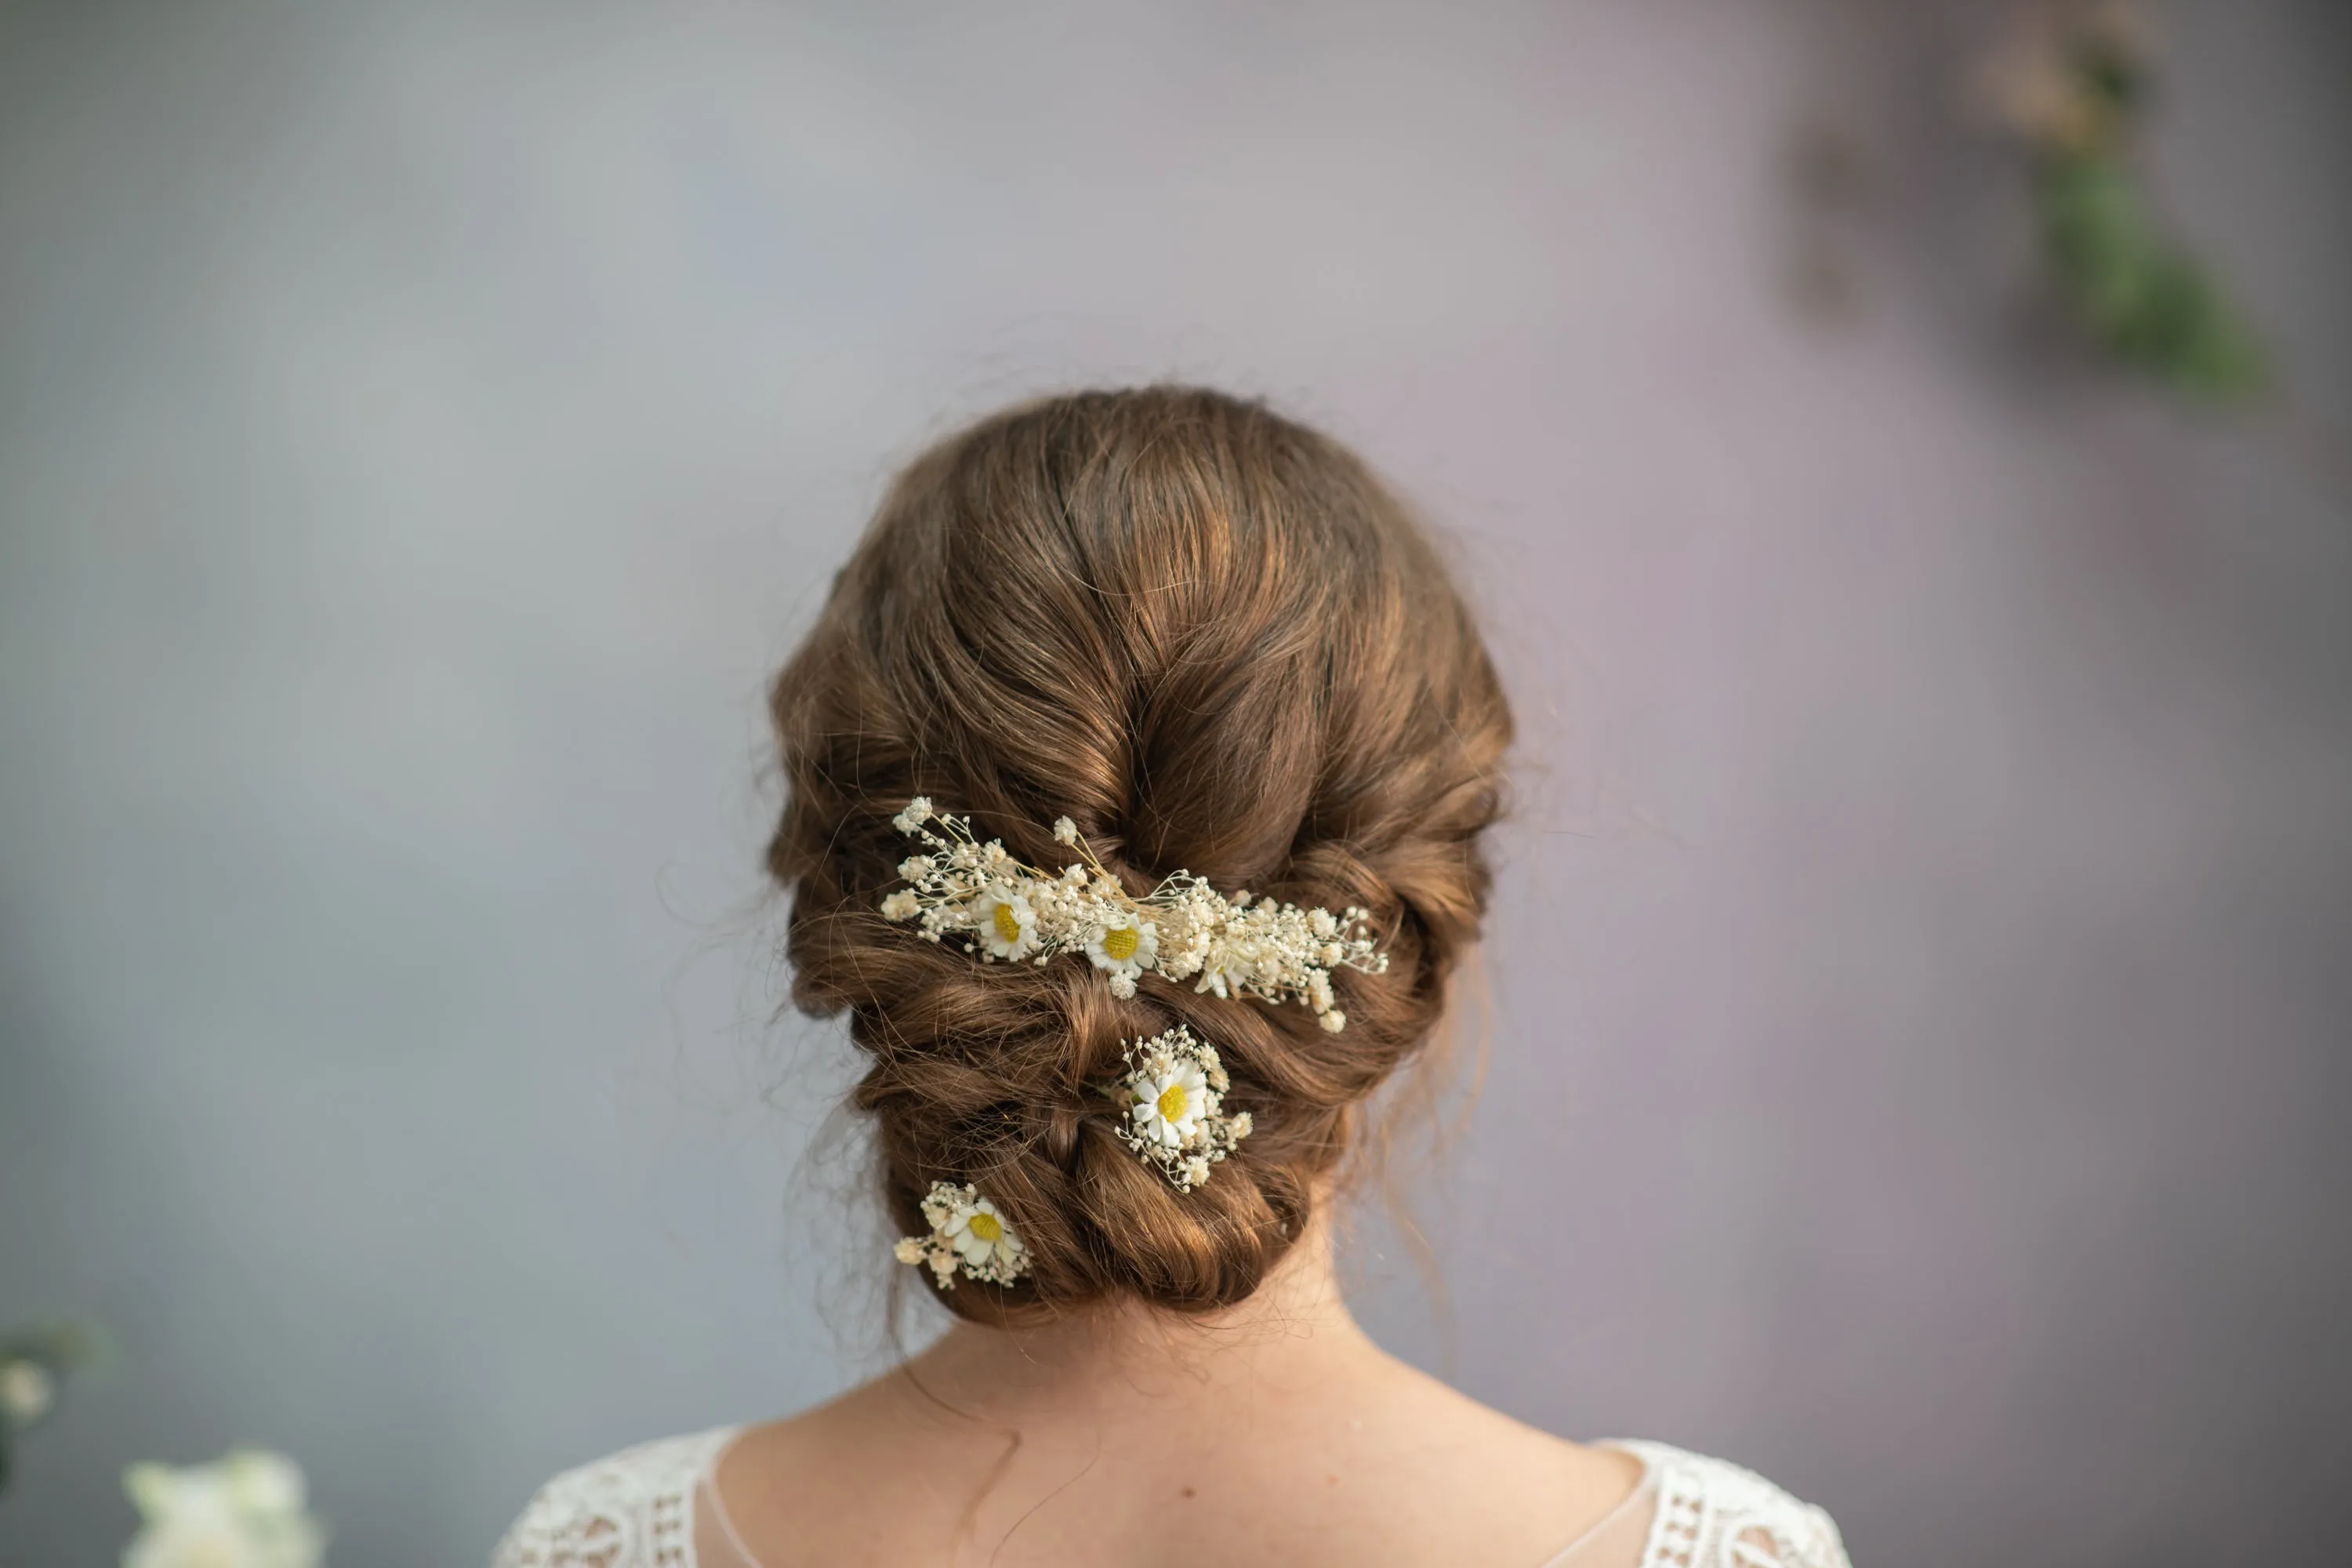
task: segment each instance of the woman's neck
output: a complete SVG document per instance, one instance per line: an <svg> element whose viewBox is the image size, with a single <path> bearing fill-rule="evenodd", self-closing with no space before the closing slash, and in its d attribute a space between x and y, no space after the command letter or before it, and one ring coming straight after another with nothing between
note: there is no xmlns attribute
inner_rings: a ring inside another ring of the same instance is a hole
<svg viewBox="0 0 2352 1568"><path fill-rule="evenodd" d="M920 1397L967 1414L1010 1416L1083 1405L1093 1419L1116 1418L1119 1405L1132 1405L1164 1423L1186 1406L1218 1407L1240 1390L1296 1392L1328 1380L1360 1376L1376 1364L1392 1364L1348 1313L1337 1279L1328 1229L1318 1222L1258 1291L1243 1303L1205 1317L1180 1318L1137 1304L1122 1304L1043 1326L1003 1330L961 1323L900 1370Z"/></svg>
<svg viewBox="0 0 2352 1568"><path fill-rule="evenodd" d="M802 1417L751 1430L723 1458L714 1489L755 1563L919 1561L981 1564L1214 1561L1247 1568L1545 1560L1623 1500L1639 1474L1633 1459L1581 1450L1489 1411L1379 1351L1344 1308L1327 1234L1312 1228L1262 1289L1236 1308L1196 1320L1127 1306L1021 1331L960 1326L898 1370Z"/></svg>

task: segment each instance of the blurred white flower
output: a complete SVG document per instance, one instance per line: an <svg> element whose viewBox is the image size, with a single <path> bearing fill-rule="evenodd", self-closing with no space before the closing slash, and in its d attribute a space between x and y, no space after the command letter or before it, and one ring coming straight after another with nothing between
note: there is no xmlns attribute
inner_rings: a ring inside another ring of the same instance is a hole
<svg viewBox="0 0 2352 1568"><path fill-rule="evenodd" d="M0 1421L16 1427L28 1426L47 1414L54 1403L56 1392L55 1379L47 1367L30 1359L13 1359L0 1365Z"/></svg>
<svg viewBox="0 0 2352 1568"><path fill-rule="evenodd" d="M142 1528L123 1552L121 1568L318 1568L323 1552L324 1531L305 1510L304 1481L299 1468L284 1456L259 1450L238 1450L210 1465L179 1468L154 1464L133 1465L125 1472L125 1488L142 1518Z"/></svg>

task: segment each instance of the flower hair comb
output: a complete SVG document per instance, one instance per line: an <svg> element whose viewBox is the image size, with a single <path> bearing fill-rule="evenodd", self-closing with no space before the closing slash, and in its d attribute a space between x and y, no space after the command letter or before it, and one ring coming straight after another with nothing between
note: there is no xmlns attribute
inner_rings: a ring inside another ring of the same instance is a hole
<svg viewBox="0 0 2352 1568"><path fill-rule="evenodd" d="M901 1264L929 1266L936 1285L944 1292L959 1269L974 1279L1008 1286L1028 1271L1027 1247L990 1198L981 1194L973 1185L934 1181L919 1206L930 1233L923 1237L904 1237L895 1244L894 1255Z"/></svg>
<svg viewBox="0 0 2352 1568"><path fill-rule="evenodd" d="M1148 970L1173 982L1198 977L1194 991L1307 1004L1328 1032L1343 1030L1347 1016L1334 1005L1330 971L1341 965L1374 973L1385 972L1388 956L1375 946L1365 910L1354 906L1337 913L1255 899L1247 890L1222 898L1204 879L1180 869L1139 900L1100 864L1068 816L1056 820L1053 836L1084 858L1057 876L1018 861L996 840L978 843L966 818L937 812L919 795L892 820L898 830L926 846L898 868L907 886L883 898L880 913L892 921L916 921L925 941L957 936L986 961L1045 963L1056 953L1081 952L1108 974L1114 995L1132 997L1138 978Z"/></svg>
<svg viewBox="0 0 2352 1568"><path fill-rule="evenodd" d="M1128 1114L1115 1134L1130 1150L1159 1169L1179 1191L1189 1192L1210 1178L1212 1165L1223 1162L1253 1130L1251 1113L1225 1114L1221 1102L1231 1083L1214 1047L1201 1041L1181 1024L1162 1034L1128 1043L1122 1056L1129 1073L1111 1091Z"/></svg>

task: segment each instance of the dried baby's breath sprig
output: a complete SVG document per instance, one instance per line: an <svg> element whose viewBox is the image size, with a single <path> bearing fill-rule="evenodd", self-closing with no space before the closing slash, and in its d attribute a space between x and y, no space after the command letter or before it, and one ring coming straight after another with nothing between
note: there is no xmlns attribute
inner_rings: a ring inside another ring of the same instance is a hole
<svg viewBox="0 0 2352 1568"><path fill-rule="evenodd" d="M894 818L894 826L927 847L898 868L907 886L884 897L880 912L893 921L916 921L925 941L958 936L987 961L1043 963L1058 952L1081 952L1108 976L1113 994L1129 998L1146 970L1175 982L1197 977L1195 991L1306 1004L1328 1032L1344 1029L1346 1016L1335 1006L1330 971L1342 966L1384 973L1388 956L1375 946L1366 910L1353 906L1338 913L1255 899L1245 890L1223 898L1204 879L1180 869L1138 900L1101 864L1068 816L1056 819L1053 836L1084 858L1055 875L1014 859L997 840L977 842L968 819L935 812L928 798L919 796Z"/></svg>
<svg viewBox="0 0 2352 1568"><path fill-rule="evenodd" d="M927 1237L904 1237L895 1245L894 1255L899 1263L929 1266L935 1284L944 1291L959 1268L974 1279L1006 1286L1027 1271L1026 1246L990 1200L979 1194L974 1185L935 1182L919 1205L931 1231Z"/></svg>
<svg viewBox="0 0 2352 1568"><path fill-rule="evenodd" d="M1252 1117L1245 1111L1228 1117L1222 1112L1222 1099L1230 1083L1216 1051L1181 1024L1162 1034L1127 1043L1122 1055L1130 1071L1115 1092L1128 1114L1116 1132L1122 1142L1160 1171L1179 1190L1188 1192L1208 1180L1213 1165L1222 1162L1252 1130Z"/></svg>

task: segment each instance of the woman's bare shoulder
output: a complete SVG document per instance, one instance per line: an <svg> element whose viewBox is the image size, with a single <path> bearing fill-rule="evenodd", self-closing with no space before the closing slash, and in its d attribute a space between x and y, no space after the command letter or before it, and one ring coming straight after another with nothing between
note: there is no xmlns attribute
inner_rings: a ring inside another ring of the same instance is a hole
<svg viewBox="0 0 2352 1568"><path fill-rule="evenodd" d="M747 1430L723 1454L714 1479L724 1509L759 1562L781 1568L809 1563L904 1557L952 1538L986 1539L999 1562L1155 1563L1171 1519L1189 1521L1171 1539L1215 1535L1221 1563L1291 1564L1420 1563L1464 1553L1476 1560L1542 1562L1616 1510L1642 1483L1643 1462L1627 1451L1571 1442L1525 1424L1412 1372L1366 1379L1343 1406L1309 1395L1251 1401L1214 1434L1168 1434L1166 1442L971 1414L935 1401L901 1372L854 1390L824 1406Z"/></svg>

